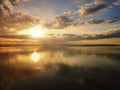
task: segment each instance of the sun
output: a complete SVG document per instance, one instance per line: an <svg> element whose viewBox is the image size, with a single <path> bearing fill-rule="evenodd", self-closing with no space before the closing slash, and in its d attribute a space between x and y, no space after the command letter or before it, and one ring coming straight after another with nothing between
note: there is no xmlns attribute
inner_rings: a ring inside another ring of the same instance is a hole
<svg viewBox="0 0 120 90"><path fill-rule="evenodd" d="M29 29L28 29L26 33L31 36L36 38L43 37L45 36L45 32L43 28L39 26L34 26L36 27L33 27Z"/></svg>

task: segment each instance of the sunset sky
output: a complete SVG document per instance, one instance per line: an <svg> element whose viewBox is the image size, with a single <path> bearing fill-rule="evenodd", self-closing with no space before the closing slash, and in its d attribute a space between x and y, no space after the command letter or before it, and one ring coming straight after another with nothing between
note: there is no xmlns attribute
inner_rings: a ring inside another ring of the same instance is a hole
<svg viewBox="0 0 120 90"><path fill-rule="evenodd" d="M101 44L120 44L120 0L0 0L0 44L52 44Z"/></svg>

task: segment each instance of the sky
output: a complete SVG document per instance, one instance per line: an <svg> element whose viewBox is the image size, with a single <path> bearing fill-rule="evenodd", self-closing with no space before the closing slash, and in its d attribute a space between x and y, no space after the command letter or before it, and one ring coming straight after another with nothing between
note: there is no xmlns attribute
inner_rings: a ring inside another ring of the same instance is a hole
<svg viewBox="0 0 120 90"><path fill-rule="evenodd" d="M0 44L22 44L20 43L29 44L49 44L47 45L54 44L120 44L120 0L0 0Z"/></svg>

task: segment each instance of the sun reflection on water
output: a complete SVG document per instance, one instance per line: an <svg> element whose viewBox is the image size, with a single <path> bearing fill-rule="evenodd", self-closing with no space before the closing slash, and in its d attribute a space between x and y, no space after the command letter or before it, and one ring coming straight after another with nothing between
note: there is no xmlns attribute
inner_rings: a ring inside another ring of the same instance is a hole
<svg viewBox="0 0 120 90"><path fill-rule="evenodd" d="M34 63L35 61L35 63L39 61L41 57L40 56L37 52L35 52L31 54L31 58Z"/></svg>

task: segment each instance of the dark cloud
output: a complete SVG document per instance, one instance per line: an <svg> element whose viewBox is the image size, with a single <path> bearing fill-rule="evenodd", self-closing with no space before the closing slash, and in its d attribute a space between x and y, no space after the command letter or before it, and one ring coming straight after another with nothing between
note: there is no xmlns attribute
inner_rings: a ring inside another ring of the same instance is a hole
<svg viewBox="0 0 120 90"><path fill-rule="evenodd" d="M119 22L120 20L120 16L112 18L107 21L108 23L112 23Z"/></svg>
<svg viewBox="0 0 120 90"><path fill-rule="evenodd" d="M65 12L64 11L64 15L69 15L67 16L72 15L78 13L74 10L71 11Z"/></svg>
<svg viewBox="0 0 120 90"><path fill-rule="evenodd" d="M65 14L59 15L60 16L54 18L54 20L52 20L52 21L48 23L48 22L44 24L45 27L49 29L63 29L70 26L78 27L83 24L100 24L105 23L109 24L118 22L120 21L120 17L111 18L110 20L110 18L106 19L108 18L104 19L100 19L94 18L90 20L84 20L86 21L80 20L80 19L86 16L92 15L98 12L101 12L107 10L113 6L111 5L106 2L104 1L106 0L94 0L90 3L86 4L84 4L81 6L76 7L76 8L77 9L66 12L63 13ZM79 20L81 21L78 21Z"/></svg>
<svg viewBox="0 0 120 90"><path fill-rule="evenodd" d="M79 6L76 10L69 11L64 13L64 15L71 16L69 15L78 14L81 16L86 16L91 15L97 12L106 10L111 6L108 4L103 0L93 0L93 2L87 4L83 4L83 6Z"/></svg>
<svg viewBox="0 0 120 90"><path fill-rule="evenodd" d="M78 14L81 16L86 16L91 15L95 13L101 11L106 10L111 6L109 5L104 1L102 0L93 0L93 2L92 3L84 4L82 5L84 6L79 6L79 8L78 9L67 12L64 13L64 15L68 15L69 17L69 15Z"/></svg>
<svg viewBox="0 0 120 90"><path fill-rule="evenodd" d="M101 5L97 5L93 7L86 7L88 8L84 7L81 7L80 12L81 16L92 14L107 7L105 4L99 4Z"/></svg>
<svg viewBox="0 0 120 90"><path fill-rule="evenodd" d="M21 0L8 0L12 3L11 4L15 5Z"/></svg>
<svg viewBox="0 0 120 90"><path fill-rule="evenodd" d="M13 6L17 4L18 4L19 0L0 0L0 16L3 17L11 15L13 12Z"/></svg>
<svg viewBox="0 0 120 90"><path fill-rule="evenodd" d="M0 36L0 38L10 38L13 39L11 38L16 39L30 39L31 37L27 35L4 35Z"/></svg>
<svg viewBox="0 0 120 90"><path fill-rule="evenodd" d="M50 23L46 23L45 26L50 29L62 29L72 25L73 26L80 26L82 24L87 24L85 23L90 24L95 24L108 23L112 23L120 21L116 19L109 19L111 20L105 19L93 19L86 21L77 21L80 19L84 16L87 16L95 14L95 13L107 10L109 7L110 9L110 5L103 0L93 0L92 2L87 4L83 4L83 6L78 6L75 10L67 11L69 12L64 12L64 14L57 17L57 18L55 17L54 21ZM75 15L77 16L72 16L76 14L80 15L79 16Z"/></svg>
<svg viewBox="0 0 120 90"><path fill-rule="evenodd" d="M74 24L74 21L71 19L65 16L64 16L61 15L56 17L52 20L54 21L49 22L44 24L45 27L49 29L63 29Z"/></svg>
<svg viewBox="0 0 120 90"><path fill-rule="evenodd" d="M82 24L106 24L119 23L120 21L120 16L116 16L118 17L108 18L98 18L100 19L94 18L89 20L85 20L78 23L82 23L80 24L76 24L80 26Z"/></svg>
<svg viewBox="0 0 120 90"><path fill-rule="evenodd" d="M103 2L98 2L94 1L93 3L83 5L83 7L82 5L78 11L78 14L79 12L80 16L85 16L93 14L99 11L100 11L104 10L110 6Z"/></svg>
<svg viewBox="0 0 120 90"><path fill-rule="evenodd" d="M94 24L106 24L119 23L120 21L120 16L115 17L111 18L98 18L100 19L95 18L88 20L75 21L78 20L80 17L71 18L67 16L63 15L61 15L56 17L52 20L50 21L52 22L48 22L44 23L44 26L49 29L63 29L70 26L78 27L82 25L91 24L91 25Z"/></svg>
<svg viewBox="0 0 120 90"><path fill-rule="evenodd" d="M112 23L116 23L120 21L120 17L118 17L120 16L116 17L105 19L94 19L96 18L86 21L84 21L84 23L91 24L97 24L108 23L108 24Z"/></svg>
<svg viewBox="0 0 120 90"><path fill-rule="evenodd" d="M117 1L112 4L116 5L120 5L120 0L117 0Z"/></svg>
<svg viewBox="0 0 120 90"><path fill-rule="evenodd" d="M3 17L4 17L8 16L12 14L13 6L9 0L0 0L0 18Z"/></svg>
<svg viewBox="0 0 120 90"><path fill-rule="evenodd" d="M92 19L86 22L89 24L100 24L105 22L105 20L103 19Z"/></svg>
<svg viewBox="0 0 120 90"><path fill-rule="evenodd" d="M63 37L64 40L72 41L83 40L92 40L101 39L114 38L120 38L120 30L109 30L111 31L107 31L99 34L92 34L94 35L88 34L79 35L75 34L64 34Z"/></svg>

